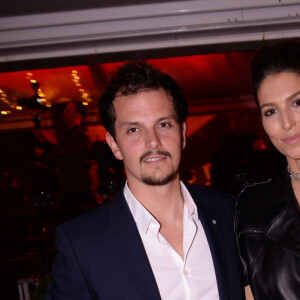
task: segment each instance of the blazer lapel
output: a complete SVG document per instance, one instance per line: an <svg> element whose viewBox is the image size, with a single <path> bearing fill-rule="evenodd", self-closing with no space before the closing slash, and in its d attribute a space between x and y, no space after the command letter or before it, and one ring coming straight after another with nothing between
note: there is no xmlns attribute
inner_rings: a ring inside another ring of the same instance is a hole
<svg viewBox="0 0 300 300"><path fill-rule="evenodd" d="M147 299L152 300L157 299L161 299L157 285L146 253L136 225L126 201L122 193L114 200L115 204L111 211L111 231L112 243L116 244L111 249L115 249L116 253L112 253L115 257L116 263L120 264L120 275L127 277L126 281L130 283L132 291L133 299Z"/></svg>
<svg viewBox="0 0 300 300"><path fill-rule="evenodd" d="M225 246L224 236L222 232L221 223L218 218L216 213L214 215L214 209L207 206L211 205L206 202L199 201L199 195L195 195L192 190L189 190L197 206L198 210L198 215L206 235L207 239L210 249L212 257L215 270L218 288L220 300L229 299L228 281L227 260L224 252Z"/></svg>

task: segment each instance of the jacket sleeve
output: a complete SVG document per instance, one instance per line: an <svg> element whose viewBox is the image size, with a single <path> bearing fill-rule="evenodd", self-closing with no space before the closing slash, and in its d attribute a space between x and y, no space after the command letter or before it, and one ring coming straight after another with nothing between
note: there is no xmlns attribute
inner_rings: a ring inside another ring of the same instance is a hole
<svg viewBox="0 0 300 300"><path fill-rule="evenodd" d="M241 248L240 231L241 231L240 224L240 208L238 204L237 207L235 221L235 232L238 250L240 261L240 265L241 279L243 286L246 286L250 284L249 281L248 271L247 268L247 264L244 259L241 252ZM239 201L240 203L240 198Z"/></svg>
<svg viewBox="0 0 300 300"><path fill-rule="evenodd" d="M69 238L67 233L63 229L63 227L58 227L56 231L55 246L57 250L55 258L52 264L52 279L47 288L47 294L45 300L92 300L92 296L87 286L81 269L76 256L74 248Z"/></svg>

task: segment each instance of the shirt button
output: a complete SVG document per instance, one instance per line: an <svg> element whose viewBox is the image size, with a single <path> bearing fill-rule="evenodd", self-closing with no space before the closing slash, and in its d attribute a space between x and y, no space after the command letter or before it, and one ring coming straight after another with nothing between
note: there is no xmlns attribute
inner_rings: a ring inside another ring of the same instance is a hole
<svg viewBox="0 0 300 300"><path fill-rule="evenodd" d="M185 269L183 272L186 277L188 274L188 273Z"/></svg>

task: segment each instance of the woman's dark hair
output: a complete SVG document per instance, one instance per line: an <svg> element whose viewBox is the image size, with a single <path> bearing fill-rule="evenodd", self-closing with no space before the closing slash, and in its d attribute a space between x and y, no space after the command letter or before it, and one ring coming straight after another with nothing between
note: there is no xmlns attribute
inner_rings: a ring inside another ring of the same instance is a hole
<svg viewBox="0 0 300 300"><path fill-rule="evenodd" d="M115 130L114 125L116 118L115 110L113 104L114 99L118 95L122 95L124 96L137 94L142 91L148 91L162 89L171 97L177 117L178 124L181 124L185 121L188 115L188 109L184 94L182 90L174 79L172 79L169 75L159 72L161 71L144 62L130 62L121 66L111 79L108 87L100 99L99 107L102 123L106 130L115 138Z"/></svg>
<svg viewBox="0 0 300 300"><path fill-rule="evenodd" d="M282 41L269 43L264 45L254 54L251 65L252 84L256 103L259 107L257 94L260 86L263 80L269 76L277 74L283 72L292 72L300 75L300 42L293 40L284 40Z"/></svg>

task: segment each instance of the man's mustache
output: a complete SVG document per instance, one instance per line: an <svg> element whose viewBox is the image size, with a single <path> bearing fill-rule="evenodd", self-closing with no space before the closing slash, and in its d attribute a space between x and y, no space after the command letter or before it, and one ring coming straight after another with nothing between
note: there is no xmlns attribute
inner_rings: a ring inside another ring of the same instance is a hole
<svg viewBox="0 0 300 300"><path fill-rule="evenodd" d="M151 151L148 151L141 156L140 159L140 163L144 160L150 156L154 154L154 152L150 150ZM170 153L166 151L156 151L155 154L168 157L170 158L172 157Z"/></svg>

